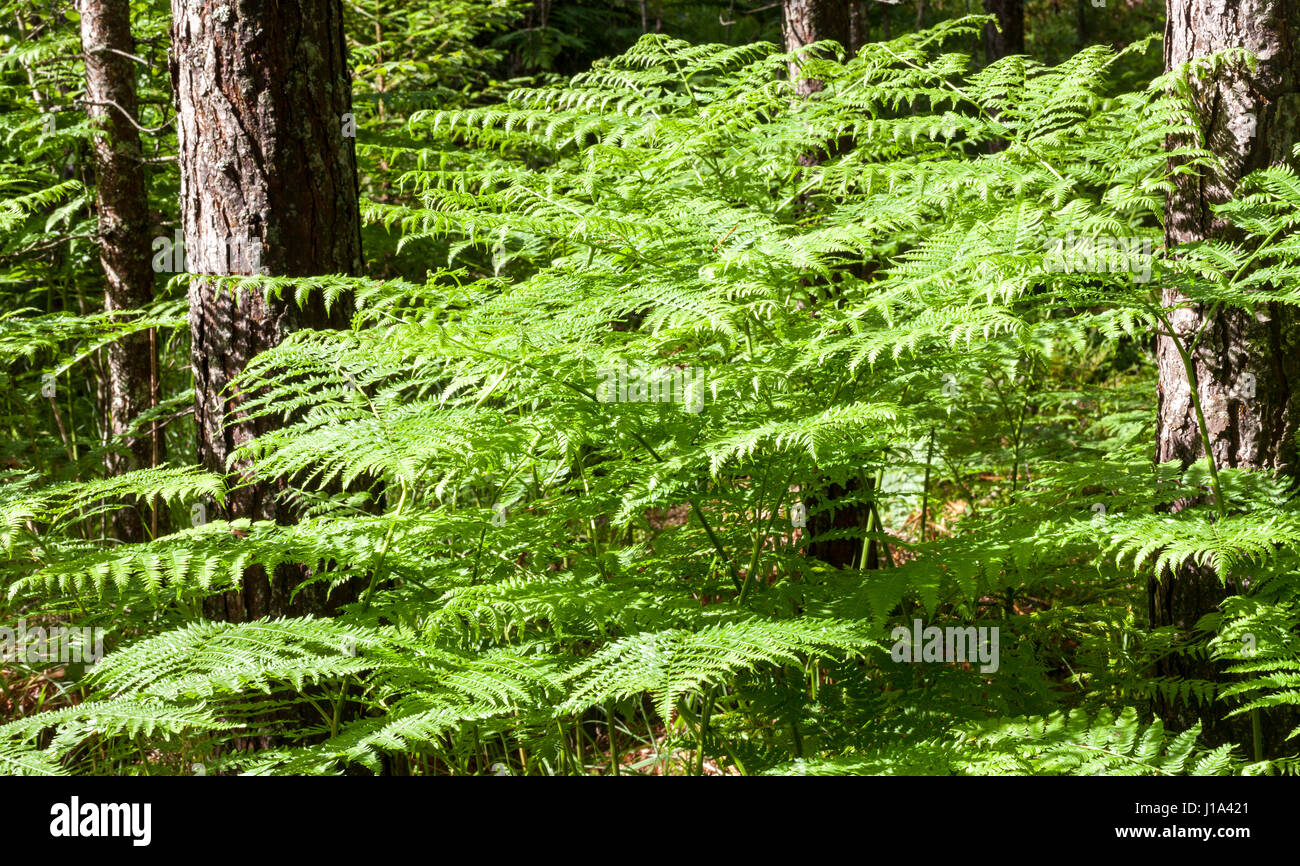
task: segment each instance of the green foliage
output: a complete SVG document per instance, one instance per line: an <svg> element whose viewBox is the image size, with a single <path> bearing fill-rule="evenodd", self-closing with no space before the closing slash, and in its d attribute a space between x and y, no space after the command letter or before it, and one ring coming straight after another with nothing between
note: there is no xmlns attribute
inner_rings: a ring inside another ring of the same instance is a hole
<svg viewBox="0 0 1300 866"><path fill-rule="evenodd" d="M1162 325L1162 288L1212 306L1294 302L1296 177L1286 169L1264 171L1223 214L1258 243L1159 249L1170 136L1193 133L1171 79L1121 92L1111 73L1149 48L1087 48L1055 67L1013 57L983 68L952 47L978 38L982 17L866 45L849 61L822 50L803 70L827 83L812 99L795 98L786 57L768 44L696 45L655 35L564 83L511 90L497 102L413 113L403 131L362 144L374 170L401 172L364 204L370 233L393 236L400 278L239 279L234 287L355 299L350 329L295 334L251 363L238 381L248 412L280 423L234 455L246 477L278 481L302 520L207 522L137 544L117 544L97 527L118 501L167 501L177 516L234 483L179 466L56 484L34 472L14 473L0 499L0 551L10 600L90 623L85 601L114 609L113 652L84 679L85 701L0 726L0 762L26 772L136 772L143 739L182 771L197 755L226 771L264 774L416 771L587 773L645 747L644 771L718 767L745 773L1142 774L1276 772L1288 762L1246 764L1231 747L1203 748L1198 729L1167 733L1145 715L1145 700L1224 701L1223 712L1296 703L1295 507L1279 481L1206 465L1152 467L1150 338ZM1261 651L1227 690L1153 677L1153 661L1186 642L1145 626L1145 581L1185 562L1254 582L1202 628L1201 652L1255 633ZM339 615L224 624L201 621L202 599L293 563L317 581L361 590ZM892 631L914 623L999 629L999 663L896 660ZM1065 237L1120 237L1130 258L1073 264ZM431 69L395 62L376 40L369 75L415 90ZM91 345L113 333L88 319L46 323ZM440 33L415 17L391 19L424 44ZM837 539L859 551L845 564L816 553ZM1190 145L1181 151L1191 169L1213 170L1210 155ZM230 747L255 735L275 744L247 754Z"/></svg>
<svg viewBox="0 0 1300 866"><path fill-rule="evenodd" d="M1055 775L1225 775L1233 766L1229 745L1208 751L1196 747L1199 725L1171 738L1166 737L1159 721L1143 726L1133 708L1126 708L1117 718L1105 710L1092 720L1078 713L1026 720L1001 720L972 727L966 734L969 753L962 770L974 775L1011 774Z"/></svg>

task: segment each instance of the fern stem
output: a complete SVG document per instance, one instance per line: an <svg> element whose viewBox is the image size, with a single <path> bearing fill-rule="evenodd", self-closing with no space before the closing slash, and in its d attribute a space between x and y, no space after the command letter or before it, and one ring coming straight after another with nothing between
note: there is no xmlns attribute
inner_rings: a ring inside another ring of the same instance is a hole
<svg viewBox="0 0 1300 866"><path fill-rule="evenodd" d="M407 486L404 475L398 477L401 488L398 505L386 531L380 554L369 584L363 597L362 610L369 610L372 596L384 571L386 559L390 546L396 523L402 512L406 501L407 493Z"/></svg>
<svg viewBox="0 0 1300 866"><path fill-rule="evenodd" d="M1259 253L1275 240L1282 231L1289 227L1289 223L1285 223L1276 229L1248 255L1246 259L1224 286L1229 289L1243 276L1246 270L1255 260ZM1210 323L1222 307L1224 302L1220 299L1215 301L1209 312L1204 315L1202 323L1189 348L1189 352L1194 353L1203 335L1208 329Z"/></svg>
<svg viewBox="0 0 1300 866"><path fill-rule="evenodd" d="M1199 383L1194 362L1174 330L1167 313L1161 304L1155 304L1153 309L1182 360L1190 391L1190 397L1197 420L1203 447L1205 451L1218 515L1220 519L1226 518L1226 505L1222 493L1217 462L1212 450L1212 444L1205 419L1199 394Z"/></svg>
<svg viewBox="0 0 1300 866"><path fill-rule="evenodd" d="M784 498L784 492L788 489L790 479L794 476L792 470L785 485L781 488L781 492L771 510L765 531L755 533L755 537L752 547L750 562L741 588L736 601L738 605L742 605L747 598L757 570L761 551L761 545L763 538L771 536L771 532L777 513ZM770 463L764 470L755 501L758 506L762 505Z"/></svg>
<svg viewBox="0 0 1300 866"><path fill-rule="evenodd" d="M1196 414L1200 435L1210 471L1217 513L1221 521L1227 517L1226 505L1222 492L1216 458L1213 453L1199 394L1199 384L1194 362L1189 351L1185 348L1176 333L1162 304L1155 304L1155 310L1171 341L1178 352L1188 380L1191 400ZM1252 729L1253 751L1257 762L1263 760L1263 746L1262 723L1257 707L1250 712ZM1208 322L1208 317L1193 343L1193 350Z"/></svg>
<svg viewBox="0 0 1300 866"><path fill-rule="evenodd" d="M927 525L928 498L935 428L931 425L929 433L926 456L926 463L923 484L923 494L919 533L919 541L924 544Z"/></svg>
<svg viewBox="0 0 1300 866"><path fill-rule="evenodd" d="M619 751L616 744L616 734L614 710L612 702L607 701L605 710L606 714L607 732L609 740L609 752L612 776L620 776L620 770Z"/></svg>
<svg viewBox="0 0 1300 866"><path fill-rule="evenodd" d="M707 689L703 697L698 737L696 771L695 775L702 776L705 758L705 745L711 714L716 683Z"/></svg>
<svg viewBox="0 0 1300 866"><path fill-rule="evenodd" d="M341 684L338 696L334 703L333 713L330 722L330 734L331 738L337 736L340 727L342 710L348 684L345 678Z"/></svg>

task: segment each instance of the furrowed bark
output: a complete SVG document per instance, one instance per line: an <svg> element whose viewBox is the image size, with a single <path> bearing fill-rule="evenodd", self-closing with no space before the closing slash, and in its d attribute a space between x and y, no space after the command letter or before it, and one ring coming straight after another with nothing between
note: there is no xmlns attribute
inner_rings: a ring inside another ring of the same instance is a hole
<svg viewBox="0 0 1300 866"><path fill-rule="evenodd" d="M1211 206L1229 199L1246 173L1270 165L1295 164L1290 154L1300 126L1300 7L1288 0L1167 0L1166 68L1228 48L1243 47L1261 59L1255 73L1240 64L1227 64L1206 81L1193 81L1197 118L1209 148L1223 160L1221 172L1179 176L1167 204L1166 241L1176 256L1175 245L1208 238L1234 238L1230 228L1212 215ZM1297 477L1295 437L1300 409L1294 390L1300 378L1300 331L1294 309L1268 303L1251 312L1223 308L1214 313L1193 357L1210 447L1219 467L1260 469ZM1159 385L1157 461L1189 464L1205 454L1184 365L1172 339L1157 337ZM1201 616L1216 609L1244 575L1230 576L1227 587L1211 570L1189 567L1150 582L1149 611L1152 625L1190 630ZM1201 719L1211 742L1250 742L1249 719L1221 722L1222 707L1199 708L1157 701L1157 710L1168 725L1181 730ZM1176 333L1187 347L1212 310L1200 305L1174 310L1185 298L1168 288L1162 298ZM1224 679L1216 664L1196 659L1172 658L1162 663L1157 673L1180 678ZM1289 725L1279 711L1264 714L1266 742L1277 746Z"/></svg>
<svg viewBox="0 0 1300 866"><path fill-rule="evenodd" d="M152 302L154 276L151 265L147 184L142 158L134 64L128 0L82 0L80 26L86 85L86 114L101 124L105 134L95 138L91 146L94 167L100 260L106 279L104 307L110 314L142 308ZM126 453L109 452L105 468L112 474L155 465L162 460L162 443L156 426L133 436L126 435L132 422L156 402L156 352L151 333L140 332L116 341L107 348L109 434L125 444ZM126 508L114 514L114 527L120 541L140 541L146 537L146 521L137 508Z"/></svg>
<svg viewBox="0 0 1300 866"><path fill-rule="evenodd" d="M177 107L182 211L189 271L209 275L261 274L296 277L361 272L361 244L354 142L344 136L343 115L351 112L351 90L340 0L173 0L172 76ZM190 287L192 352L200 462L210 470L232 472L239 487L228 498L223 516L289 522L295 517L276 497L284 485L250 481L241 465L227 464L237 448L275 425L273 418L250 419L240 414L240 396L227 388L255 355L275 345L296 328L345 327L348 313L343 305L328 313L318 297L300 309L294 300L267 301L260 293L222 291L214 280L195 278ZM207 600L207 616L230 621L321 611L326 603L320 586L289 600L306 569L282 567L270 579L257 568L247 573L242 591Z"/></svg>

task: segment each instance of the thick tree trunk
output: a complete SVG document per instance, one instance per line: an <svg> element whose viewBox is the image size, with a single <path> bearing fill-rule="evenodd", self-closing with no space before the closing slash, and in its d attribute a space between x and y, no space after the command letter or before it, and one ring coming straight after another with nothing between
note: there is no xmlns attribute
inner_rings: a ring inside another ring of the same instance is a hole
<svg viewBox="0 0 1300 866"><path fill-rule="evenodd" d="M1230 229L1211 215L1211 205L1229 200L1241 178L1251 170L1290 161L1300 119L1300 6L1288 0L1167 0L1166 68L1227 48L1244 47L1261 58L1255 73L1233 63L1206 80L1192 82L1200 121L1209 145L1223 160L1223 171L1199 177L1180 175L1167 204L1166 240L1169 246L1214 237L1231 237ZM1300 419L1300 404L1290 383L1300 381L1300 331L1293 309L1266 304L1251 314L1228 308L1216 312L1196 350L1195 368L1211 449L1220 467L1259 468L1297 476L1295 437ZM1157 460L1189 464L1205 453L1191 398L1190 384L1176 346L1169 337L1158 337L1159 395ZM1152 583L1149 589L1151 624L1190 630L1201 616L1214 610L1230 590L1210 572L1189 568ZM1162 675L1220 679L1214 664L1175 657L1162 666ZM1199 306L1170 313L1175 332L1187 346L1209 311ZM1203 718L1211 741L1244 741L1249 722L1230 725L1218 721L1220 706ZM1183 729L1198 719L1196 708L1161 704L1158 709L1168 725ZM1265 720L1266 739L1276 744L1277 713ZM1162 300L1168 308L1183 299L1168 288Z"/></svg>
<svg viewBox="0 0 1300 866"><path fill-rule="evenodd" d="M295 277L361 271L361 252L356 163L352 139L345 137L343 115L351 112L351 91L340 0L250 0L237 4L208 0L173 0L172 77L177 108L182 212L189 271L208 275L263 274ZM241 293L238 300L209 280L195 279L190 288L192 351L200 461L206 468L222 472L235 449L273 426L272 418L241 419L238 398L225 389L253 357L296 328L346 325L346 309L327 315L319 299L300 310L294 302L268 302L258 293ZM303 592L290 604L290 594L304 570L282 567L270 580L256 569L246 576L243 591L208 600L207 616L233 621L322 610L324 592ZM277 499L275 486L255 482L235 491L227 503L225 516L287 521L293 517Z"/></svg>
<svg viewBox="0 0 1300 866"><path fill-rule="evenodd" d="M87 114L102 123L106 135L96 137L91 147L95 173L100 260L106 277L105 308L109 313L142 308L152 301L153 289L147 191L138 128L134 62L128 0L82 0L80 27L85 70ZM112 474L159 463L162 447L156 426L147 435L125 436L130 424L156 401L156 354L151 333L138 333L112 343L107 349L109 433L124 441L128 454L111 453L106 467ZM122 541L142 541L146 534L141 512L129 507L113 516L117 535Z"/></svg>
<svg viewBox="0 0 1300 866"><path fill-rule="evenodd" d="M783 7L783 32L786 51L793 52L811 43L826 40L835 40L848 51L852 43L850 7L849 0L785 0ZM800 78L799 64L791 63L791 77L796 80L796 89L799 94L805 96L823 89L822 83L816 79Z"/></svg>
<svg viewBox="0 0 1300 866"><path fill-rule="evenodd" d="M1006 56L1025 53L1024 16L1023 0L985 0L984 7L988 14L996 16L997 26L990 24L985 28L985 44L987 59L989 63Z"/></svg>

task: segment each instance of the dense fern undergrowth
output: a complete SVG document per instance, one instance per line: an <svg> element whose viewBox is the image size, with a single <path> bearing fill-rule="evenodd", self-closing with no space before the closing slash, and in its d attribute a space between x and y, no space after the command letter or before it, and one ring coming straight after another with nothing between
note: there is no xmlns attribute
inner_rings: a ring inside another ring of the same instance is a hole
<svg viewBox="0 0 1300 866"><path fill-rule="evenodd" d="M60 669L61 698L0 725L0 766L15 773L488 774L1254 774L1294 772L1290 749L1259 761L1248 742L1210 747L1197 729L1165 730L1149 711L1153 699L1209 705L1220 715L1276 712L1300 701L1299 512L1287 486L1271 477L1209 465L1154 465L1154 335L1170 326L1161 291L1220 307L1296 302L1300 178L1281 168L1257 173L1222 214L1242 229L1242 246L1211 242L1164 250L1162 216L1171 136L1197 141L1182 106L1189 69L1120 93L1111 72L1125 57L1095 46L1052 68L1015 56L981 69L945 45L972 40L984 19L965 19L865 48L845 63L825 44L803 68L826 86L801 100L788 81L789 58L768 45L692 45L657 36L563 84L515 91L498 104L412 114L402 136L359 136L362 158L393 173L388 194L363 206L368 225L427 278L225 279L228 290L352 298L351 329L297 333L253 362L238 383L250 410L285 422L237 454L241 477L275 480L303 517L291 525L213 519L234 483L179 462L108 479L62 480L27 466L4 468L0 536L8 614L104 628L108 655L95 666ZM175 301L133 321L15 316L0 322L0 349L17 382L71 368L125 327L180 334L184 310ZM309 564L312 580L356 592L339 615L222 624L201 618L202 600L285 562ZM1177 633L1148 626L1146 584L1191 560L1239 588L1218 613ZM896 629L921 627L997 629L997 661L897 660ZM104 515L138 501L166 503L176 531L133 545L106 538ZM1204 653L1232 664L1230 684L1158 678L1152 666L1168 653ZM1214 171L1211 155L1188 144L1178 171ZM15 199L0 216L19 220L38 203ZM818 551L852 550L834 563Z"/></svg>

